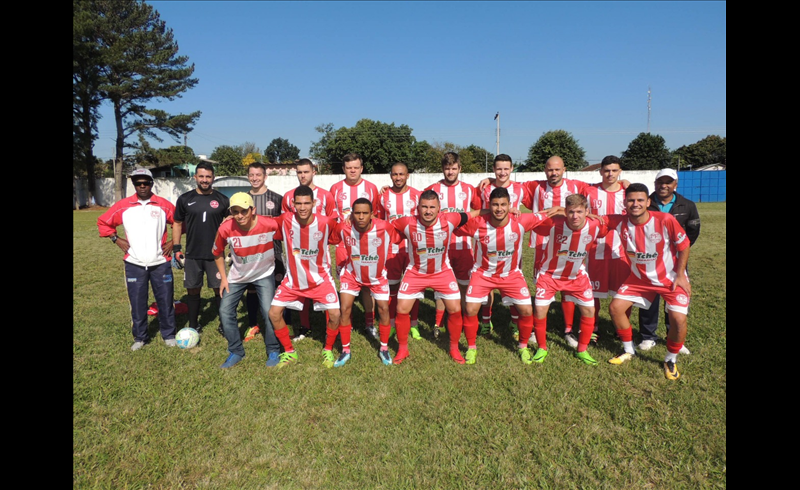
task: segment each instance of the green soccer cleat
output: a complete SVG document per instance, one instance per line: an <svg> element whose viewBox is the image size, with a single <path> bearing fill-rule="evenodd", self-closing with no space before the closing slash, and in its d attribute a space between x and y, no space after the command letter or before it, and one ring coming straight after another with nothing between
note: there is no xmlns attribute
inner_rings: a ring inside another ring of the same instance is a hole
<svg viewBox="0 0 800 490"><path fill-rule="evenodd" d="M584 351L582 352L575 352L575 357L579 359L586 364L589 365L595 366L599 364L598 362L589 355L588 351Z"/></svg>
<svg viewBox="0 0 800 490"><path fill-rule="evenodd" d="M544 349L540 348L538 348L534 356L533 357L533 362L542 363L543 363L548 354L548 351Z"/></svg>
<svg viewBox="0 0 800 490"><path fill-rule="evenodd" d="M468 349L465 356L465 363L469 365L470 364L474 364L476 363L477 353L477 349L475 348L468 348Z"/></svg>
<svg viewBox="0 0 800 490"><path fill-rule="evenodd" d="M493 325L491 321L487 323L480 323L479 334L482 335L489 335L492 333L493 329Z"/></svg>
<svg viewBox="0 0 800 490"><path fill-rule="evenodd" d="M280 354L280 360L277 366L278 368L282 368L290 364L298 362L298 356L296 352L284 352Z"/></svg>
<svg viewBox="0 0 800 490"><path fill-rule="evenodd" d="M335 361L335 357L332 351L328 350L324 350L322 351L323 361L323 366L327 368L332 368L334 365Z"/></svg>
<svg viewBox="0 0 800 490"><path fill-rule="evenodd" d="M521 359L523 363L528 364L532 364L533 360L532 359L532 355L530 349L526 348L521 348L523 349L518 349L519 354Z"/></svg>
<svg viewBox="0 0 800 490"><path fill-rule="evenodd" d="M421 340L422 336L420 334L419 329L417 326L414 326L410 327L410 335L413 339L417 340Z"/></svg>

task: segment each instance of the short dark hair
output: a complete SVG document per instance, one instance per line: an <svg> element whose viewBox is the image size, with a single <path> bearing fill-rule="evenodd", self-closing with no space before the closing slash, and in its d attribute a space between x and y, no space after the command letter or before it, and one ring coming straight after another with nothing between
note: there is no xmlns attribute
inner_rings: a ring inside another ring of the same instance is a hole
<svg viewBox="0 0 800 490"><path fill-rule="evenodd" d="M394 166L404 166L406 169L407 174L409 171L408 165L405 163L401 161L399 161L391 165L390 170L390 174Z"/></svg>
<svg viewBox="0 0 800 490"><path fill-rule="evenodd" d="M353 202L352 209L354 210L356 205L363 204L367 204L369 207L371 212L373 210L373 206L371 201L369 199L365 198L358 198Z"/></svg>
<svg viewBox="0 0 800 490"><path fill-rule="evenodd" d="M503 161L503 162L507 161L511 163L513 168L513 161L511 157L509 155L505 154L499 154L494 158L493 162L493 166L499 161Z"/></svg>
<svg viewBox="0 0 800 490"><path fill-rule="evenodd" d="M202 169L209 170L213 174L215 173L214 168L212 164L206 161L202 161L198 164L197 164L195 172L196 171Z"/></svg>
<svg viewBox="0 0 800 490"><path fill-rule="evenodd" d="M614 155L610 155L603 158L600 165L601 168L612 164L617 164L621 166L621 162L620 158Z"/></svg>
<svg viewBox="0 0 800 490"><path fill-rule="evenodd" d="M347 154L343 157L343 164L344 164L351 161L358 160L359 160L363 167L363 159L358 153L352 152Z"/></svg>
<svg viewBox="0 0 800 490"><path fill-rule="evenodd" d="M300 185L295 189L294 194L294 198L298 197L299 196L307 196L311 197L313 202L314 197L313 190L308 186L304 185Z"/></svg>
<svg viewBox="0 0 800 490"><path fill-rule="evenodd" d="M509 200L510 202L510 197L507 189L503 187L497 187L490 193L489 200L491 201L492 199L499 198L505 198Z"/></svg>
<svg viewBox="0 0 800 490"><path fill-rule="evenodd" d="M263 163L259 162L253 162L248 165L248 171L249 173L249 169L261 169L264 173L266 176L266 167Z"/></svg>
<svg viewBox="0 0 800 490"><path fill-rule="evenodd" d="M626 198L630 193L639 192L643 192L649 197L650 193L646 185L641 183L631 183L627 188L625 192Z"/></svg>
<svg viewBox="0 0 800 490"><path fill-rule="evenodd" d="M304 158L303 159L299 159L295 164L295 169L299 166L311 165L313 171L315 169L315 165L314 164L310 159Z"/></svg>
<svg viewBox="0 0 800 490"><path fill-rule="evenodd" d="M419 201L422 201L423 199L428 200L435 199L439 202L439 197L438 193L437 193L431 189L429 189L422 192L419 198Z"/></svg>

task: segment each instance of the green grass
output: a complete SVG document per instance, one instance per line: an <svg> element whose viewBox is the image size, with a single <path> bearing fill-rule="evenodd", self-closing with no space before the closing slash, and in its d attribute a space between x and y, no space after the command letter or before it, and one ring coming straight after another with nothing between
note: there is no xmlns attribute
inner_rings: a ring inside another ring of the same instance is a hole
<svg viewBox="0 0 800 490"><path fill-rule="evenodd" d="M661 364L666 350L663 343L629 364L615 367L605 362L619 350L604 300L601 343L589 351L601 364L592 368L576 360L558 333L563 327L559 303L552 304L548 325L549 355L544 364L523 365L516 356L516 348L506 328L508 312L497 300L494 313L495 334L478 340L478 362L473 366L456 365L447 357L447 340L432 340L433 303L429 296L421 309L423 341L410 340L411 357L400 366L384 367L377 358L377 344L355 331L352 339L353 357L344 368L324 369L321 364L324 314L313 313L314 338L296 343L301 363L283 370L267 369L262 337L246 344L246 359L230 371L218 369L227 356L225 341L218 333L211 292L204 287L202 323L207 325L201 345L188 351L166 348L158 335L156 320L150 320L154 341L138 352L131 352L130 318L120 251L106 239L97 238L97 211L73 211L73 488L329 489L644 488L726 488L726 203L701 203L702 232L688 262L693 289L687 343L693 355L678 357L683 378L674 382L664 379ZM181 272L176 272L176 299L185 298ZM354 327L363 327L363 314L354 310ZM637 311L633 311L634 337L638 342ZM246 310L240 308L240 327L246 327ZM178 315L179 329L187 324L186 315Z"/></svg>

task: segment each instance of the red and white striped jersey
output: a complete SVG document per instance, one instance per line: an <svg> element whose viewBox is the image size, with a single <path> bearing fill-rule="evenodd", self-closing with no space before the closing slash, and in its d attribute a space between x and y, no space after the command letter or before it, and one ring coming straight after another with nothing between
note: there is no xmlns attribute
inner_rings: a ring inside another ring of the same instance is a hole
<svg viewBox="0 0 800 490"><path fill-rule="evenodd" d="M462 213L440 213L437 220L430 226L425 226L419 222L418 216L402 217L391 223L397 231L408 239L409 263L406 270L413 270L422 274L440 272L444 270L452 270L448 254L448 248L455 229L461 225Z"/></svg>
<svg viewBox="0 0 800 490"><path fill-rule="evenodd" d="M273 218L265 216L257 216L255 225L252 229L247 231L241 230L235 220L230 220L223 222L218 230L211 253L216 257L222 256L226 245L230 246L232 262L227 278L229 283L248 283L265 278L274 273L275 263L274 237L279 230L279 225Z"/></svg>
<svg viewBox="0 0 800 490"><path fill-rule="evenodd" d="M565 216L554 216L536 227L534 231L538 234L544 235L548 238L543 246L543 254L538 273L550 273L554 279L569 280L574 280L581 272L585 272L585 264L589 251L598 237L606 234L608 229L602 222L592 219L587 219L584 225L580 230L574 231L568 227Z"/></svg>
<svg viewBox="0 0 800 490"><path fill-rule="evenodd" d="M525 186L523 182L510 181L508 186L505 188L508 190L510 199L509 202L510 208L519 208L522 203L526 194ZM481 209L488 209L490 202L490 195L494 189L499 187L490 183L484 187L482 192L480 192L481 205Z"/></svg>
<svg viewBox="0 0 800 490"><path fill-rule="evenodd" d="M481 209L480 198L477 191L472 185L459 181L450 186L445 184L443 179L429 186L425 190L434 190L439 195L440 203L440 213L444 213L455 212L455 213L468 212L472 209ZM465 237L454 237L450 242L450 248L454 250L472 249L471 239Z"/></svg>
<svg viewBox="0 0 800 490"><path fill-rule="evenodd" d="M312 222L302 227L297 220L294 213L286 213L275 218L279 223L285 249L284 260L289 287L296 290L303 290L320 284L331 279L330 266L329 238L337 222L333 217L314 214Z"/></svg>
<svg viewBox="0 0 800 490"><path fill-rule="evenodd" d="M314 213L319 215L328 216L336 216L336 209L333 195L327 190L317 186L313 190L314 200L315 204ZM295 189L293 189L284 194L282 202L282 210L286 213L294 213L296 210L292 203L294 195Z"/></svg>
<svg viewBox="0 0 800 490"><path fill-rule="evenodd" d="M350 220L339 223L334 229L334 233L338 235L342 243L346 248L348 256L345 266L346 270L350 271L361 284L381 284L380 278L386 278L387 274L385 264L390 255L391 244L396 243L404 239L389 222L378 218L373 218L372 225L366 233L361 233L353 227Z"/></svg>
<svg viewBox="0 0 800 490"><path fill-rule="evenodd" d="M649 211L650 217L646 223L639 225L631 223L626 215L611 215L604 217L610 229L616 230L625 245L626 253L631 263L632 273L641 280L650 282L653 286L671 287L676 277L675 267L677 260L677 253L689 248L690 244L685 231L672 214L654 211Z"/></svg>
<svg viewBox="0 0 800 490"><path fill-rule="evenodd" d="M586 196L589 203L591 213L600 216L604 216L614 214L625 214L625 189L621 187L618 191L611 192L604 190L601 183L593 184L587 186L582 193ZM624 256L624 249L618 234L612 231L605 237L597 239L594 250L591 253L593 259L601 260L618 259Z"/></svg>
<svg viewBox="0 0 800 490"><path fill-rule="evenodd" d="M346 180L336 182L331 188L330 192L333 196L336 208L341 221L347 220L352 210L353 202L359 198L365 198L369 200L373 203L377 202L379 195L377 187L371 182L362 179L357 185L353 186L347 184Z"/></svg>
<svg viewBox="0 0 800 490"><path fill-rule="evenodd" d="M417 215L417 208L419 200L420 191L410 186L403 192L398 194L389 189L381 195L375 213L377 217L387 221L392 222L401 217ZM392 243L392 253L395 255L406 248L405 241L400 244Z"/></svg>
<svg viewBox="0 0 800 490"><path fill-rule="evenodd" d="M509 215L509 219L506 225L496 228L492 226L488 214L472 218L463 226L455 230L456 236L468 236L475 239L476 261L471 273L478 273L488 277L506 277L512 272L519 270L522 256L522 243L525 232L530 230L547 219L545 213L525 213L518 216Z"/></svg>
<svg viewBox="0 0 800 490"><path fill-rule="evenodd" d="M523 198L523 204L534 212L538 212L556 206L565 207L565 201L568 196L574 194L581 194L588 185L585 182L563 178L561 185L554 188L549 185L547 180L535 181L529 181L524 183L526 194ZM546 244L547 236L539 236L533 231L530 235L529 247L533 248L538 246L540 248Z"/></svg>

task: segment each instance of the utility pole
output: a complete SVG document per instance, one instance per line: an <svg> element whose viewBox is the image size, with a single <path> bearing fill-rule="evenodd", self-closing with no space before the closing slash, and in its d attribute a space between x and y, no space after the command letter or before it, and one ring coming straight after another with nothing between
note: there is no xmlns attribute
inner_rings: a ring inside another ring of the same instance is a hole
<svg viewBox="0 0 800 490"><path fill-rule="evenodd" d="M499 110L494 118L497 122L496 135L496 155L500 155L500 121Z"/></svg>
<svg viewBox="0 0 800 490"><path fill-rule="evenodd" d="M651 93L650 86L648 86L648 96L647 105L648 109L647 118L647 134L650 134L650 125L651 105Z"/></svg>

